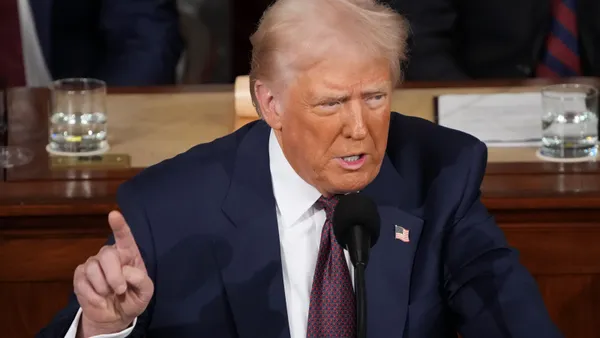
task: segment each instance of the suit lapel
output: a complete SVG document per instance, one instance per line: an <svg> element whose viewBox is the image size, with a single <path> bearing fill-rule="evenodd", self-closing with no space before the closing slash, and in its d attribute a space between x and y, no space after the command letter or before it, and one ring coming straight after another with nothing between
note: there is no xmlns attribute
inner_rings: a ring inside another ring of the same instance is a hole
<svg viewBox="0 0 600 338"><path fill-rule="evenodd" d="M229 238L231 246L228 250L231 256L220 260L229 262L227 266L222 266L222 276L239 337L286 338L290 336L286 308L276 211L276 203L274 198L269 165L268 144L270 129L263 121L254 124L240 143L235 161L231 184L222 208L235 227Z"/></svg>
<svg viewBox="0 0 600 338"><path fill-rule="evenodd" d="M50 51L52 10L53 0L29 0L30 5L35 23L38 38L48 69L50 69L51 60L50 59L51 51Z"/></svg>
<svg viewBox="0 0 600 338"><path fill-rule="evenodd" d="M368 336L377 337L389 336L389 332L403 332L405 325L409 303L411 275L414 257L424 221L401 208L406 206L411 195L403 179L396 170L390 160L386 156L379 174L375 180L361 192L374 200L377 204L381 219L381 232L377 244L373 247L366 273L366 279L368 303ZM402 227L408 232L409 243L395 238L395 225Z"/></svg>

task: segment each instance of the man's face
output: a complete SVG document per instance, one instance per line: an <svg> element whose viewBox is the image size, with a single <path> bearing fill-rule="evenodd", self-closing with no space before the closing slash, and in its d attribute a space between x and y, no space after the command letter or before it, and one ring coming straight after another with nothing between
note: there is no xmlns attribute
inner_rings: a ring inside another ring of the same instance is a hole
<svg viewBox="0 0 600 338"><path fill-rule="evenodd" d="M278 123L272 124L285 156L298 174L325 195L356 191L364 188L377 176L386 150L389 124L391 95L393 90L390 75L389 63L384 59L378 60L346 57L337 59L331 59L317 64L304 73L303 71L288 88L278 114Z"/></svg>

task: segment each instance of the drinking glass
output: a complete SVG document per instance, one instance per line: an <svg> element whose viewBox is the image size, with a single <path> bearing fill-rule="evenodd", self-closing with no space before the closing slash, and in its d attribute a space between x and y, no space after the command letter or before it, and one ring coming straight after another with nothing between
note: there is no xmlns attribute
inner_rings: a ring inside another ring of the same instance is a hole
<svg viewBox="0 0 600 338"><path fill-rule="evenodd" d="M33 159L33 152L29 149L23 147L13 146L0 146L0 168L10 168L27 164ZM2 89L0 97L0 140L4 141L6 145L8 139L8 104L7 89Z"/></svg>
<svg viewBox="0 0 600 338"><path fill-rule="evenodd" d="M104 153L108 149L107 136L106 93L106 83L100 80L87 78L71 78L54 81L51 87L51 110L49 122L49 140L48 151L60 155L71 155L78 156Z"/></svg>
<svg viewBox="0 0 600 338"><path fill-rule="evenodd" d="M559 84L549 86L542 89L542 104L543 108L542 125L542 145L540 152L541 156L557 159L573 159L597 156L598 126L598 90L592 86L580 84Z"/></svg>

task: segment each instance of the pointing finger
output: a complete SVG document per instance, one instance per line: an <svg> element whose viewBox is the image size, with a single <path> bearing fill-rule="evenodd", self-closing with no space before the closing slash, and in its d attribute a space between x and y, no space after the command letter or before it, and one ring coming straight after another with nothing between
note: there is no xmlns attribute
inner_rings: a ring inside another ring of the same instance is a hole
<svg viewBox="0 0 600 338"><path fill-rule="evenodd" d="M128 225L123 216L120 212L116 211L112 211L108 216L109 223L111 228L114 235L116 247L120 250L130 251L131 252L139 255L139 250L136 243L132 233Z"/></svg>

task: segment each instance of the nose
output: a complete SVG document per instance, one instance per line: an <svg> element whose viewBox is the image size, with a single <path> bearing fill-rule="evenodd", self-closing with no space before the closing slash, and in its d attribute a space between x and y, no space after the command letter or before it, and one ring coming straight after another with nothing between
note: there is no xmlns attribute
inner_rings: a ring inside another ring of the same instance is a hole
<svg viewBox="0 0 600 338"><path fill-rule="evenodd" d="M344 115L344 120L343 137L350 138L356 140L361 140L366 137L368 132L367 127L365 121L364 110L360 103L356 103L352 102L348 107Z"/></svg>

